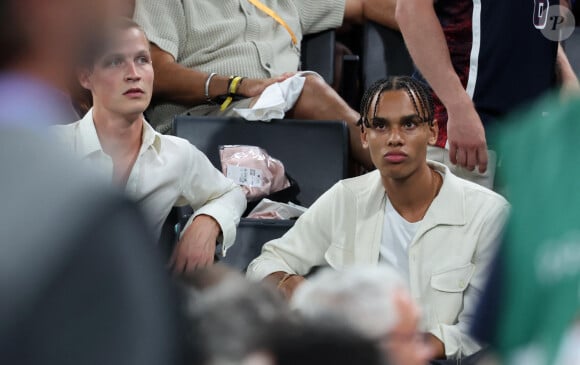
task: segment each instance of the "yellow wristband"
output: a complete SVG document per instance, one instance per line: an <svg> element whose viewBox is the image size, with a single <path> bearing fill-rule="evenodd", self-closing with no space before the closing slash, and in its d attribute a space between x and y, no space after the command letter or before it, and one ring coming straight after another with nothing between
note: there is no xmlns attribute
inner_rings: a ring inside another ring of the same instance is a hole
<svg viewBox="0 0 580 365"><path fill-rule="evenodd" d="M228 92L228 96L222 104L220 108L220 111L224 111L231 103L233 99L233 97L236 93L239 86L243 78L239 76L235 76L231 81L229 85Z"/></svg>

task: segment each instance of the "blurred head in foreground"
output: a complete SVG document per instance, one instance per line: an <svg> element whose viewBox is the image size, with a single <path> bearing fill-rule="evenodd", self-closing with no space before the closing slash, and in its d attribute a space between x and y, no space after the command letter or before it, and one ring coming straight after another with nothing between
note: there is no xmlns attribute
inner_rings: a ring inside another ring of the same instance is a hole
<svg viewBox="0 0 580 365"><path fill-rule="evenodd" d="M342 271L325 270L318 273L298 288L291 302L292 307L296 309L306 318L336 322L344 322L368 338L378 341L392 363L398 365L414 365L425 364L432 354L430 349L423 340L418 328L420 312L417 306L412 300L403 281L397 273L388 267L381 266L377 267L355 267Z"/></svg>

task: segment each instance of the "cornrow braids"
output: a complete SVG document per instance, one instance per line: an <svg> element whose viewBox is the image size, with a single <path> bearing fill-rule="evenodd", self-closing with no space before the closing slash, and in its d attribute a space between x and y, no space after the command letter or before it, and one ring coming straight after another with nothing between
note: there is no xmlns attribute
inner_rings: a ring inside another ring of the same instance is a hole
<svg viewBox="0 0 580 365"><path fill-rule="evenodd" d="M361 101L360 112L361 118L357 123L364 131L364 127L371 128L371 125L368 116L372 101L376 98L371 119L376 116L378 104L382 93L387 91L404 90L408 95L418 116L422 121L432 125L434 118L434 110L433 103L429 89L425 84L409 76L394 76L385 79L381 79L372 84L364 93Z"/></svg>

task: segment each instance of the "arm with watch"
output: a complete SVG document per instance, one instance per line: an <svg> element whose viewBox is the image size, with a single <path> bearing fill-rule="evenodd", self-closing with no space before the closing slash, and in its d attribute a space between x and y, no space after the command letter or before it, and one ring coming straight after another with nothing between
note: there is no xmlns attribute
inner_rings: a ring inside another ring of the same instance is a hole
<svg viewBox="0 0 580 365"><path fill-rule="evenodd" d="M236 85L232 83L237 76L210 74L185 67L177 63L171 54L164 51L154 44L151 44L151 53L155 72L154 89L156 98L162 100L189 106L202 105L219 97L231 95L231 86L235 86L235 95L250 98L258 97L266 87L276 82L281 82L290 76L286 74L279 77L266 79L259 79L243 78L241 74Z"/></svg>
<svg viewBox="0 0 580 365"><path fill-rule="evenodd" d="M302 282L307 280L302 276L295 274L286 273L282 271L278 271L271 274L267 276L264 280L265 282L269 282L275 285L278 290L281 291L285 298L288 300L291 298L294 292Z"/></svg>

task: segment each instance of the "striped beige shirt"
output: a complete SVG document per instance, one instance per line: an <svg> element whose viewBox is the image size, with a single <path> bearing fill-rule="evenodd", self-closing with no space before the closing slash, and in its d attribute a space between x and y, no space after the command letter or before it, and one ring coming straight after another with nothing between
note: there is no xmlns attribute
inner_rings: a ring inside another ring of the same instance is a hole
<svg viewBox="0 0 580 365"><path fill-rule="evenodd" d="M150 41L172 55L179 64L205 72L214 72L224 75L238 75L254 78L266 78L298 70L300 58L300 45L293 46L288 31L269 16L258 9L247 0L137 0L134 18L144 29ZM300 42L303 35L341 26L344 14L345 0L263 0L261 1L275 11L291 28ZM167 119L194 106L165 105L155 112L155 119Z"/></svg>

